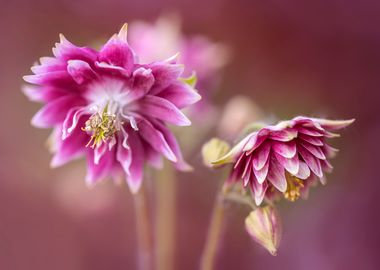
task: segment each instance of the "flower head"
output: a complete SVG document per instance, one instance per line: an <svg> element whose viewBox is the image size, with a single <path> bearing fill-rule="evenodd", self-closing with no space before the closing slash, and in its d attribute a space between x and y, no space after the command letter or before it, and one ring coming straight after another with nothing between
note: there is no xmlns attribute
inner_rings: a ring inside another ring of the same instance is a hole
<svg viewBox="0 0 380 270"><path fill-rule="evenodd" d="M254 241L255 241L268 250L271 254L275 256L277 254L277 250L279 246L282 234L282 227L280 217L277 211L273 206L267 205L268 206L258 208L254 210L249 214L245 220L245 227L247 231Z"/></svg>
<svg viewBox="0 0 380 270"><path fill-rule="evenodd" d="M179 169L188 169L189 167L182 157L177 141L166 125L168 123L180 126L190 125L190 120L179 110L198 101L200 96L181 76L185 67L177 62L176 57L141 65L127 42L127 25L124 25L118 34L114 35L99 51L86 47L79 47L72 44L61 35L60 41L53 49L54 57L42 57L38 65L32 67L33 75L23 77L28 82L35 85L25 87L24 92L32 100L46 104L32 119L32 124L38 127L54 129L52 140L55 154L51 163L53 167L62 165L73 159L83 155L87 155L88 167L87 181L90 185L107 176L117 177L126 175L127 181L132 191L136 192L141 184L145 162L160 168L162 155L175 163Z"/></svg>
<svg viewBox="0 0 380 270"><path fill-rule="evenodd" d="M230 182L241 181L245 187L250 187L253 196L257 205L260 205L265 196L268 198L281 192L287 200L294 201L308 192L309 187L318 179L324 184L325 183L324 172L330 172L332 167L328 160L334 156L337 150L333 148L326 143L326 139L340 136L332 132L345 127L351 124L354 120L341 121L337 121L304 117L297 117L291 120L279 122L277 125L264 127L256 131L249 134L234 147L224 156L212 164L217 165L221 165L227 163L234 163L230 179Z"/></svg>

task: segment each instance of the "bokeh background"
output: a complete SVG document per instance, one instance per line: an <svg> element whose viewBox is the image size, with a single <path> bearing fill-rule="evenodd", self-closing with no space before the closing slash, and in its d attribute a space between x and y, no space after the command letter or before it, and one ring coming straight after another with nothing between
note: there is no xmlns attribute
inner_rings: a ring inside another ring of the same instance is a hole
<svg viewBox="0 0 380 270"><path fill-rule="evenodd" d="M0 138L0 269L8 270L29 269L81 270L114 269L136 269L135 229L131 196L125 185L117 186L107 182L89 190L84 183L84 163L79 161L55 170L49 168L50 155L45 146L48 131L30 127L30 119L40 106L28 101L21 92L22 76L30 73L29 68L38 57L51 54L51 48L61 32L75 44L84 45L108 37L119 29L122 23L137 20L153 21L164 12L177 12L181 17L185 34L203 34L213 40L227 44L231 50L231 61L224 70L220 86L215 95L215 103L222 107L232 96L243 94L249 97L270 117L285 118L300 114L336 118L357 118L355 124L343 132L343 137L334 141L333 145L341 149L337 159L332 162L335 168L328 185L312 190L309 200L281 205L280 209L284 220L284 236L278 257L272 256L250 240L243 228L244 211L232 206L226 225L225 239L219 253L217 269L379 269L380 223L379 199L380 107L380 2L370 0L355 1L325 0L316 1L244 0L233 1L123 0L81 0L0 0L0 113L1 117ZM200 153L190 158L197 171L191 174L178 174L177 217L175 269L197 269L216 189L221 175L203 168Z"/></svg>

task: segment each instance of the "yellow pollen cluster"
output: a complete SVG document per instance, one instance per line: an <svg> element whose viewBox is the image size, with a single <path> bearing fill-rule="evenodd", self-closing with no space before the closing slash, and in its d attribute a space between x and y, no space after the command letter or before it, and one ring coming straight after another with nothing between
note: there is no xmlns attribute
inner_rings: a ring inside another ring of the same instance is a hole
<svg viewBox="0 0 380 270"><path fill-rule="evenodd" d="M91 146L89 147L93 148L102 144L101 143L106 141L114 136L114 135L119 129L116 122L116 115L108 113L108 107L107 105L101 113L98 112L94 114L86 121L85 126L82 130L88 132L92 133L91 137L89 141L85 147ZM91 142L93 144L90 146Z"/></svg>
<svg viewBox="0 0 380 270"><path fill-rule="evenodd" d="M287 183L287 189L284 194L284 197L288 200L292 202L298 200L301 195L301 190L304 186L303 181L296 177L287 173L286 175Z"/></svg>

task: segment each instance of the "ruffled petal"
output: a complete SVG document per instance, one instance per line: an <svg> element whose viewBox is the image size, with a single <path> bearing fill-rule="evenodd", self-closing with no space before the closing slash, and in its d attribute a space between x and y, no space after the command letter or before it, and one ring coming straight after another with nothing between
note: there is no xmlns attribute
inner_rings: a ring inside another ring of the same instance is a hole
<svg viewBox="0 0 380 270"><path fill-rule="evenodd" d="M130 47L127 42L123 40L116 36L113 36L102 48L99 53L98 60L100 62L104 62L113 66L120 67L124 68L127 73L130 74L134 65L134 55Z"/></svg>
<svg viewBox="0 0 380 270"><path fill-rule="evenodd" d="M297 173L295 176L300 179L305 180L310 177L311 172L308 166L305 162L301 161L299 161L299 169Z"/></svg>
<svg viewBox="0 0 380 270"><path fill-rule="evenodd" d="M273 185L275 187L281 192L285 192L287 188L287 183L285 175L285 171L283 167L274 157L271 157L269 170L267 178Z"/></svg>
<svg viewBox="0 0 380 270"><path fill-rule="evenodd" d="M151 69L155 79L154 85L150 93L152 95L156 95L173 83L177 81L177 80L183 72L184 68L183 65L169 63L163 62L156 62L145 66Z"/></svg>
<svg viewBox="0 0 380 270"><path fill-rule="evenodd" d="M264 182L267 177L269 168L269 159L268 159L262 168L258 170L253 166L253 170L254 174L256 177L258 182L261 184Z"/></svg>
<svg viewBox="0 0 380 270"><path fill-rule="evenodd" d="M189 119L175 106L167 100L156 96L148 95L141 99L138 103L139 112L144 114L167 122L179 126L189 126L191 123Z"/></svg>
<svg viewBox="0 0 380 270"><path fill-rule="evenodd" d="M298 173L299 169L299 160L298 155L294 155L293 157L289 158L283 157L285 156L278 154L277 152L275 153L277 161L290 173L293 175L295 175Z"/></svg>
<svg viewBox="0 0 380 270"><path fill-rule="evenodd" d="M255 169L256 170L261 170L267 162L268 160L271 149L271 145L269 142L265 142L255 151L253 159L253 166Z"/></svg>
<svg viewBox="0 0 380 270"><path fill-rule="evenodd" d="M58 167L63 165L74 159L81 157L87 150L85 146L89 139L88 135L84 132L78 128L73 131L73 135L65 140L61 140L61 135L60 137L61 132L57 132L57 137L55 141L58 143L55 154L50 164L51 167ZM84 119L81 119L79 123L84 124Z"/></svg>
<svg viewBox="0 0 380 270"><path fill-rule="evenodd" d="M326 159L326 157L323 152L321 148L317 146L312 145L306 142L302 142L301 140L300 145L306 149L312 154L319 159L324 160Z"/></svg>
<svg viewBox="0 0 380 270"><path fill-rule="evenodd" d="M69 60L67 66L67 71L72 77L75 81L76 83L81 84L86 81L96 78L96 74L95 73L87 62L80 60Z"/></svg>
<svg viewBox="0 0 380 270"><path fill-rule="evenodd" d="M56 125L62 123L65 119L66 115L73 106L80 106L85 102L77 97L73 96L64 96L62 97L50 102L37 112L32 119L32 125L42 128L48 128Z"/></svg>
<svg viewBox="0 0 380 270"><path fill-rule="evenodd" d="M167 158L172 161L176 163L177 159L175 155L166 141L162 133L156 129L155 128L151 123L144 118L142 117L138 117L138 122L137 127L138 125L139 134L145 141L147 143L155 150L161 153Z"/></svg>
<svg viewBox="0 0 380 270"><path fill-rule="evenodd" d="M321 167L320 160L317 158L304 148L303 147L299 147L298 151L307 165L308 165L312 172L319 177L323 177L323 173Z"/></svg>
<svg viewBox="0 0 380 270"><path fill-rule="evenodd" d="M158 96L160 97L168 100L172 103L178 108L181 109L197 102L201 99L201 97L196 90L191 87L187 84L178 81L165 88Z"/></svg>
<svg viewBox="0 0 380 270"><path fill-rule="evenodd" d="M294 141L284 142L276 142L276 141L272 143L272 146L275 152L282 156L286 158L291 158L295 156L297 150L295 141L293 140Z"/></svg>
<svg viewBox="0 0 380 270"><path fill-rule="evenodd" d="M140 188L142 184L143 178L143 174L145 155L144 149L141 140L138 136L135 131L130 131L128 141L129 142L131 154L131 163L129 167L129 175L127 175L127 182L130 189L132 193L137 193Z"/></svg>

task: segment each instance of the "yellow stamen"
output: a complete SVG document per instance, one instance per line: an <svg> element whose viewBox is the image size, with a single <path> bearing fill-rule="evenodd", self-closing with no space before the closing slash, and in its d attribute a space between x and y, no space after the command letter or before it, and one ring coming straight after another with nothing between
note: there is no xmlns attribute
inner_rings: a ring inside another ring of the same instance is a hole
<svg viewBox="0 0 380 270"><path fill-rule="evenodd" d="M286 173L287 185L287 189L284 194L284 197L288 200L293 202L299 199L301 195L301 190L304 186L303 181L293 175Z"/></svg>
<svg viewBox="0 0 380 270"><path fill-rule="evenodd" d="M82 130L88 132L92 133L91 137L89 141L86 146L87 147L95 148L95 146L99 146L102 142L106 142L109 139L113 137L115 133L119 130L117 123L116 115L108 112L108 103L100 114L99 112L94 114L86 121L85 126ZM90 147L91 142L92 144Z"/></svg>

